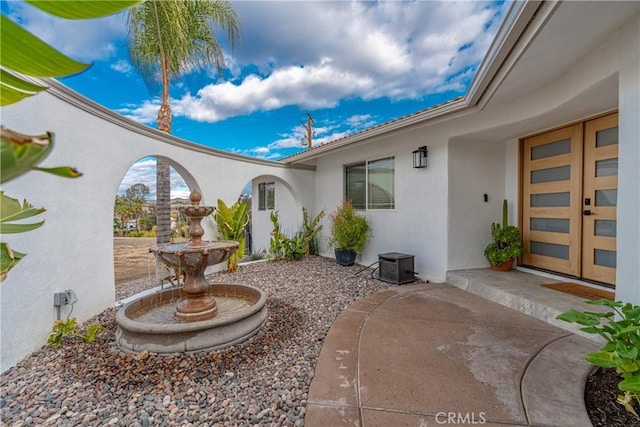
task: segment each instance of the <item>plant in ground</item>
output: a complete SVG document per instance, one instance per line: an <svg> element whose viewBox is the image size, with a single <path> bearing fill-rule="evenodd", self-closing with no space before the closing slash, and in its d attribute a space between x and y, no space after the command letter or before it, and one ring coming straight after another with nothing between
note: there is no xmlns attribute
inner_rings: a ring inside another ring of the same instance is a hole
<svg viewBox="0 0 640 427"><path fill-rule="evenodd" d="M269 258L277 261L285 259L288 260L297 260L310 254L317 255L318 251L315 237L322 228L318 223L324 215L324 211L322 211L315 217L311 221L307 210L303 207L303 223L302 230L296 233L293 237L289 237L281 231L281 226L279 223L279 216L278 211L271 211L270 218L274 227L271 234L269 254Z"/></svg>
<svg viewBox="0 0 640 427"><path fill-rule="evenodd" d="M248 206L248 202L237 202L228 207L223 200L218 199L217 204L217 208L213 215L219 234L226 240L235 241L239 243L239 248L227 259L227 264L229 272L236 272L239 267L239 260L244 256L245 248L245 243L244 230L249 221Z"/></svg>
<svg viewBox="0 0 640 427"><path fill-rule="evenodd" d="M273 225L273 230L271 234L269 253L269 258L278 261L284 259L284 254L285 242L287 238L285 234L281 232L281 227L279 223L279 215L278 211L272 211L270 214L270 219Z"/></svg>
<svg viewBox="0 0 640 427"><path fill-rule="evenodd" d="M69 318L65 320L57 320L54 324L47 343L56 348L61 348L63 337L67 336L80 338L86 343L93 343L97 336L106 328L98 323L93 323L87 326L84 334L78 330L76 318Z"/></svg>
<svg viewBox="0 0 640 427"><path fill-rule="evenodd" d="M601 299L593 301L586 301L587 304L609 307L614 310L603 313L577 311L573 309L558 316L557 319L585 326L580 330L592 334L598 334L606 340L606 344L597 352L588 353L585 358L588 362L603 368L613 368L623 377L617 387L625 393L618 396L617 401L636 417L640 418L633 407L634 401L640 404L640 307L629 303Z"/></svg>
<svg viewBox="0 0 640 427"><path fill-rule="evenodd" d="M304 241L304 255L306 256L319 254L319 250L316 235L322 230L323 226L318 224L321 219L325 216L324 209L318 215L312 219L310 219L310 215L304 206L302 209L303 217L302 233Z"/></svg>
<svg viewBox="0 0 640 427"><path fill-rule="evenodd" d="M305 253L305 240L302 234L298 233L292 238L290 238L281 231L281 226L279 223L279 215L278 211L271 211L270 218L274 227L273 231L271 234L269 254L269 258L276 261L285 260L296 260L301 258Z"/></svg>

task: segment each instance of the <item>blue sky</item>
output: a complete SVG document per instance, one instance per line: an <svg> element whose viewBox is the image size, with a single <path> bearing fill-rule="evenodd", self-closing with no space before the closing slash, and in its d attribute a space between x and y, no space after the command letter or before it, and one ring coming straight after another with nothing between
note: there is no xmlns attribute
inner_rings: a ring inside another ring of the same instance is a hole
<svg viewBox="0 0 640 427"><path fill-rule="evenodd" d="M314 118L314 144L324 143L464 95L497 30L508 7L504 2L450 1L392 1L388 2L336 1L244 1L232 2L240 20L241 41L231 53L224 37L219 38L225 53L227 67L221 80L214 69L202 70L172 84L173 134L196 143L244 155L274 160L301 151L307 114ZM130 65L126 48L126 17L122 14L91 21L68 21L52 17L20 1L2 1L2 13L73 58L93 64L88 70L78 75L59 79L66 85L105 106L153 128L159 104L159 91L151 92ZM149 185L155 195L154 168L147 158L132 166L121 187L122 191L138 181ZM184 195L187 187L177 177L172 185L172 195Z"/></svg>

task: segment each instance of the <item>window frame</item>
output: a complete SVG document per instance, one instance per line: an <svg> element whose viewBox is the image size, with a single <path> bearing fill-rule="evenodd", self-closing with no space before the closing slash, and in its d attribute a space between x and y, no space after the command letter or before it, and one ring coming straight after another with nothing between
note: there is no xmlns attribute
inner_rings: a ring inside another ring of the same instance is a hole
<svg viewBox="0 0 640 427"><path fill-rule="evenodd" d="M258 211L275 210L275 182L263 182L258 184Z"/></svg>
<svg viewBox="0 0 640 427"><path fill-rule="evenodd" d="M357 210L364 211L382 211L387 212L396 210L396 194L397 196L395 169L395 155L389 155L391 156L382 157L370 160L366 160L343 165L343 190L345 199L349 199ZM373 204L370 198L370 164L387 160L391 160L393 169L391 195L390 207L369 207ZM349 181L350 171L351 168L356 168L359 167L364 167L364 202L358 201L354 202L353 192L349 190L349 184L355 183Z"/></svg>

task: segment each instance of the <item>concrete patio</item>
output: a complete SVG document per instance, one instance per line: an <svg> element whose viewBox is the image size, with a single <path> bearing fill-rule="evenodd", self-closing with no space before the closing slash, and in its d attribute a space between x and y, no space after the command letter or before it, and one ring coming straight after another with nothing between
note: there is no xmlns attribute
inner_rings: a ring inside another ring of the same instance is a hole
<svg viewBox="0 0 640 427"><path fill-rule="evenodd" d="M490 426L518 425L533 426L590 426L583 399L585 381L592 367L583 358L584 354L600 347L598 343L572 333L574 326L555 320L555 315L570 308L585 309L581 298L540 287L539 284L555 281L522 272L496 273L489 270L468 270L449 274L447 283L406 285L379 292L352 305L336 320L325 340L310 390L305 424L309 426L349 425L368 426L421 426L479 424Z"/></svg>

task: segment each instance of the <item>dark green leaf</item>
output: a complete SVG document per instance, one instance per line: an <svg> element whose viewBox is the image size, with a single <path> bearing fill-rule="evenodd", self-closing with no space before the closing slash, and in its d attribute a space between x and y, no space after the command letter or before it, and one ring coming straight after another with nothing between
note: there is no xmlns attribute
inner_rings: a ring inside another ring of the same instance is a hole
<svg viewBox="0 0 640 427"><path fill-rule="evenodd" d="M614 358L614 362L615 362L619 372L624 373L630 373L638 371L638 363L635 361L617 357L618 358Z"/></svg>
<svg viewBox="0 0 640 427"><path fill-rule="evenodd" d="M616 367L613 354L609 352L601 351L589 353L585 356L585 360L597 366L607 368L611 368Z"/></svg>
<svg viewBox="0 0 640 427"><path fill-rule="evenodd" d="M629 391L635 393L640 393L640 375L629 375L622 381L618 385L619 389L625 391Z"/></svg>
<svg viewBox="0 0 640 427"><path fill-rule="evenodd" d="M598 334L602 331L600 329L594 326L588 326L590 327L586 327L580 328L581 331L592 334Z"/></svg>
<svg viewBox="0 0 640 427"><path fill-rule="evenodd" d="M556 317L557 319L572 323L576 323L587 326L594 326L600 324L600 319L596 316L590 315L573 309L569 311L561 314Z"/></svg>
<svg viewBox="0 0 640 427"><path fill-rule="evenodd" d="M619 355L624 358L635 360L638 356L638 348L631 346L627 346L624 342L620 341L619 340L616 344L616 350Z"/></svg>
<svg viewBox="0 0 640 427"><path fill-rule="evenodd" d="M599 300L594 300L584 301L588 304L594 305L607 306L613 308L618 308L623 306L623 303L618 301L613 301L606 299L597 299Z"/></svg>
<svg viewBox="0 0 640 427"><path fill-rule="evenodd" d="M587 314L602 318L610 318L616 315L615 314L614 312L599 313L601 312L592 312L586 311L583 313Z"/></svg>

